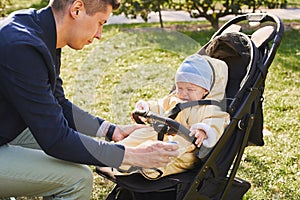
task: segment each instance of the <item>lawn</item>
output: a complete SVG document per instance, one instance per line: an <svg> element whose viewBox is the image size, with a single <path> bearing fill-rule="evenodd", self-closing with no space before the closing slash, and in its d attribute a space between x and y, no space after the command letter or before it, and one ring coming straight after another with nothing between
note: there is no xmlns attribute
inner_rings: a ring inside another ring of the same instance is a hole
<svg viewBox="0 0 300 200"><path fill-rule="evenodd" d="M209 29L192 31L180 29L170 31L158 29L158 24L133 24L129 25L111 25L105 26L102 41L96 41L91 45L80 51L75 51L65 47L63 51L61 76L64 80L64 85L67 96L77 104L91 113L116 123L121 124L132 123L129 116L135 102L139 99L151 99L161 97L168 92L173 82L173 75L176 69L185 56L195 52L208 41L214 31ZM238 172L238 176L250 182L252 186L243 199L255 200L276 199L295 200L300 199L300 122L300 105L299 101L300 75L300 46L300 30L287 30L268 74L266 81L264 108L264 124L268 134L264 137L266 145L262 147L251 147L247 148ZM103 199L114 184L95 174L95 184L92 199ZM180 27L187 26L196 26L193 22L182 23ZM174 27L174 23L168 23L165 25Z"/></svg>

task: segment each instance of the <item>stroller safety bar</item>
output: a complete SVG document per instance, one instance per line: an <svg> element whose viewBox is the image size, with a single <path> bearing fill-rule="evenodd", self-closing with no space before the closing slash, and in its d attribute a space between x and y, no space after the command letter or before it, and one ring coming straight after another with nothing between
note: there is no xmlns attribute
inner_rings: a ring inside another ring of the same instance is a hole
<svg viewBox="0 0 300 200"><path fill-rule="evenodd" d="M170 118L164 117L150 111L145 111L135 110L132 115L134 119L138 122L142 120L139 119L139 116L151 119L168 126L173 129L176 133L177 134L181 136L188 141L192 143L194 143L195 137L193 137L189 136L190 130L185 127L176 121Z"/></svg>

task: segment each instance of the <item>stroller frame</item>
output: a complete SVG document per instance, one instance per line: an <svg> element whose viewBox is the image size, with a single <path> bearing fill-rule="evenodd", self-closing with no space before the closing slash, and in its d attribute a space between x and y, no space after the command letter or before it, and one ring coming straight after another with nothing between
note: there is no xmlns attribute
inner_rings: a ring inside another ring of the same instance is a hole
<svg viewBox="0 0 300 200"><path fill-rule="evenodd" d="M134 175L123 178L117 178L98 170L97 173L111 180L117 184L106 199L129 199L127 198L138 199L165 199L164 193L177 200L218 199L241 199L251 186L247 181L235 177L245 149L248 145L264 146L262 135L263 123L262 107L264 87L266 76L269 68L274 58L283 36L284 30L282 21L276 16L265 13L254 13L237 16L226 23L212 36L210 41L197 52L202 55L207 55L207 49L212 42L226 34L238 33L243 36L249 48L249 63L241 81L228 83L226 93L229 93L227 103L227 112L231 115L231 120L217 144L205 159L200 169L192 170L188 172L167 176L155 181L144 180L142 176ZM178 130L178 134L183 134L188 135L189 131L184 129L180 124L173 120L158 116L152 113L142 113L141 115L158 121L165 124L174 129ZM262 24L268 24L258 29L249 35L243 33L237 24L246 21L255 25ZM236 75L230 71L231 64L225 61L228 65L229 69L229 77ZM234 91L230 91L232 87ZM151 195L158 194L151 197Z"/></svg>

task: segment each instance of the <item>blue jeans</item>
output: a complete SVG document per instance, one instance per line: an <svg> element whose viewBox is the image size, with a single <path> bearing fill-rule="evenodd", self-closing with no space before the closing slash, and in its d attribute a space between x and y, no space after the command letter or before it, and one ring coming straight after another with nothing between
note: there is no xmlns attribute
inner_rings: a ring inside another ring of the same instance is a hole
<svg viewBox="0 0 300 200"><path fill-rule="evenodd" d="M17 138L9 144L0 146L0 197L36 196L41 196L45 199L60 199L81 200L90 199L93 185L93 176L92 172L88 166L82 165L60 160L47 155L42 151L29 130L27 129Z"/></svg>

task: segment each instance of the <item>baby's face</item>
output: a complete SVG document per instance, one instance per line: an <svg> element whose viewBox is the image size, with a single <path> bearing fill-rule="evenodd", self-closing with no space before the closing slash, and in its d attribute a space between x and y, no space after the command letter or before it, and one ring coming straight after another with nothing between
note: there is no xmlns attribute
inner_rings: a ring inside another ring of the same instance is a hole
<svg viewBox="0 0 300 200"><path fill-rule="evenodd" d="M202 98L208 93L207 90L197 85L191 83L183 82L177 82L176 85L176 91L175 95L180 99L184 101L193 101L202 99Z"/></svg>

